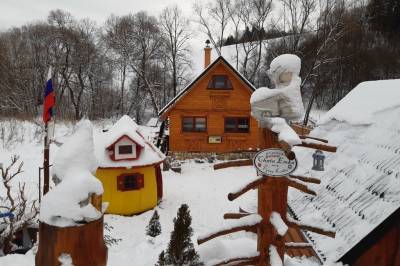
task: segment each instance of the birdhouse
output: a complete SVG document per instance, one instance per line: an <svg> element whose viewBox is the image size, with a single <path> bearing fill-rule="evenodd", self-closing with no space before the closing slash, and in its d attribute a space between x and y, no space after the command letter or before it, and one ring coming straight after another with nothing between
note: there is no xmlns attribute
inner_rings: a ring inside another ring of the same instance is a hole
<svg viewBox="0 0 400 266"><path fill-rule="evenodd" d="M320 171L324 171L324 164L325 156L321 150L316 150L312 156L313 158L313 165L312 170Z"/></svg>

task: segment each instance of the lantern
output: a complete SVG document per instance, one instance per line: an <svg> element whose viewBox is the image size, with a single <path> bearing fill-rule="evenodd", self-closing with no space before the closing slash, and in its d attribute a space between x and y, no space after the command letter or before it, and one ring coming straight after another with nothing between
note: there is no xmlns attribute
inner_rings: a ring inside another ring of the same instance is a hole
<svg viewBox="0 0 400 266"><path fill-rule="evenodd" d="M312 155L313 159L313 165L312 170L320 171L324 171L324 164L325 156L321 150L316 150L314 154Z"/></svg>

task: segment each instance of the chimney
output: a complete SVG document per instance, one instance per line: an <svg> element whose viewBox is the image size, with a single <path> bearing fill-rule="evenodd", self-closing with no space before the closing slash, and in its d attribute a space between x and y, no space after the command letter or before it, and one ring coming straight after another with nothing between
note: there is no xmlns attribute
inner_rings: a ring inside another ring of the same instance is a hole
<svg viewBox="0 0 400 266"><path fill-rule="evenodd" d="M210 65L211 61L211 52L212 48L209 46L210 42L208 39L205 43L206 43L206 47L204 49L204 68L206 68Z"/></svg>

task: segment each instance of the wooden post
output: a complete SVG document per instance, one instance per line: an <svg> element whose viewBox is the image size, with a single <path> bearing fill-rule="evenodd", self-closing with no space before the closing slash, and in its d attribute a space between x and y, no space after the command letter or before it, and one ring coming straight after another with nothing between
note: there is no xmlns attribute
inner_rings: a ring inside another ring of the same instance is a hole
<svg viewBox="0 0 400 266"><path fill-rule="evenodd" d="M94 221L79 225L67 227L60 227L54 226L41 222L39 226L39 244L35 259L35 266L60 266L58 259L62 253L67 254L71 256L74 266L106 266L107 264L108 251L104 241L104 217L102 214L102 217ZM91 203L97 210L101 211L102 201L102 196L93 194L89 198Z"/></svg>
<svg viewBox="0 0 400 266"><path fill-rule="evenodd" d="M45 123L45 127L44 146L44 160L43 165L44 173L44 177L43 194L46 194L49 190L49 148L48 129L48 123Z"/></svg>
<svg viewBox="0 0 400 266"><path fill-rule="evenodd" d="M47 223L40 223L39 232L39 245L35 260L35 266L59 266L60 264L58 259L63 253L71 256L74 266L106 266L107 262L107 248L104 242L103 235L103 216L99 219L79 226L69 227L58 227L46 224Z"/></svg>
<svg viewBox="0 0 400 266"><path fill-rule="evenodd" d="M257 234L257 250L259 253L260 257L259 261L257 265L260 266L267 266L267 260L269 256L269 247L268 243L272 243L272 232L269 220L272 212L272 199L273 195L271 189L271 180L269 179L268 181L262 184L258 188L258 214L262 217L262 221L258 229Z"/></svg>
<svg viewBox="0 0 400 266"><path fill-rule="evenodd" d="M258 214L262 216L263 220L262 224L259 228L258 233L258 240L257 249L260 253L260 258L258 266L270 265L266 264L269 259L269 249L270 245L274 245L277 249L278 253L283 261L285 250L285 243L283 237L278 234L270 222L270 219L272 212L276 212L281 215L282 219L286 220L287 206L287 197L288 185L285 177L266 177L268 180L258 187ZM280 145L277 134L268 129L263 129L262 135L262 140L260 140L261 147L262 149L275 148L280 148Z"/></svg>

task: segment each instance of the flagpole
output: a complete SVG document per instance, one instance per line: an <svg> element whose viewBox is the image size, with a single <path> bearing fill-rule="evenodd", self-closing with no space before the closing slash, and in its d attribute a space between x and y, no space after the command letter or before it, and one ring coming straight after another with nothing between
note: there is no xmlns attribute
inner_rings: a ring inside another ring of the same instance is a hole
<svg viewBox="0 0 400 266"><path fill-rule="evenodd" d="M46 121L45 126L44 147L44 160L43 164L44 176L43 195L45 195L49 190L49 150L48 131L48 124Z"/></svg>

